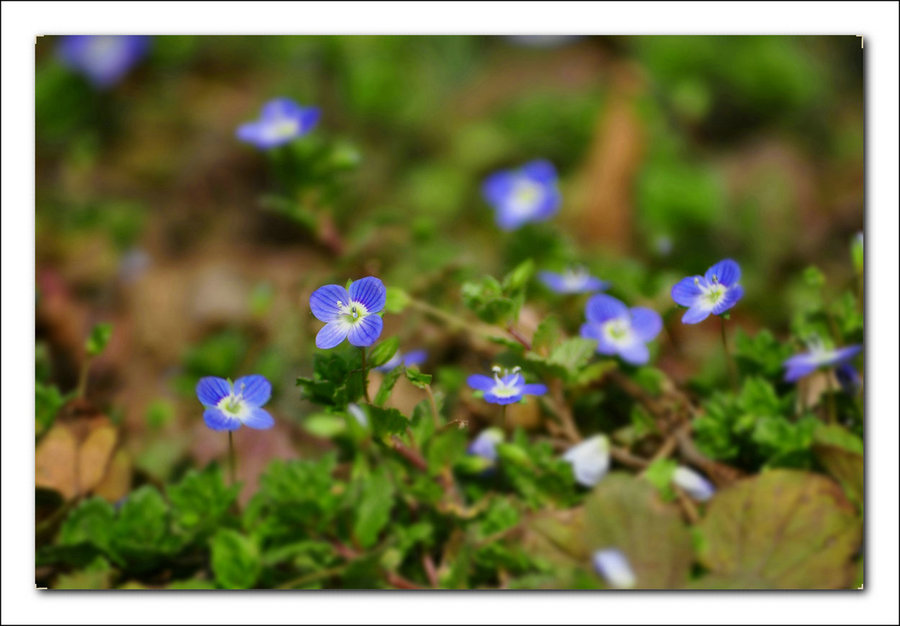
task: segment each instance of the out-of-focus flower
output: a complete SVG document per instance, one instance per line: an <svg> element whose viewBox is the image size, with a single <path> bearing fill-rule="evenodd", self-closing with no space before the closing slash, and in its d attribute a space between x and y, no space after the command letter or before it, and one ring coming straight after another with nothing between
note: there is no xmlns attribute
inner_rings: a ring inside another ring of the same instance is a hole
<svg viewBox="0 0 900 626"><path fill-rule="evenodd" d="M614 548L609 548L593 552L593 563L595 571L602 576L609 586L620 589L625 589L634 587L636 583L636 578L627 558L623 552Z"/></svg>
<svg viewBox="0 0 900 626"><path fill-rule="evenodd" d="M398 350L391 359L382 365L374 368L377 372L389 372L400 365L408 367L419 365L427 360L427 351L423 350L414 350L404 354Z"/></svg>
<svg viewBox="0 0 900 626"><path fill-rule="evenodd" d="M862 385L862 381L858 371L851 363L844 363L835 368L835 374L838 381L845 393L849 395L856 395L859 391Z"/></svg>
<svg viewBox="0 0 900 626"><path fill-rule="evenodd" d="M649 359L649 352L646 343L654 339L662 328L662 320L658 313L650 309L642 307L629 308L616 298L605 294L599 294L591 297L587 303L585 311L587 322L581 326L580 333L582 337L597 340L598 344L597 350L599 354L610 355L617 354L628 363L639 365L647 363Z"/></svg>
<svg viewBox="0 0 900 626"><path fill-rule="evenodd" d="M690 468L683 466L678 466L674 471L672 477L672 482L686 492L693 498L699 501L705 501L711 498L715 492L714 486L704 477Z"/></svg>
<svg viewBox="0 0 900 626"><path fill-rule="evenodd" d="M364 410L356 403L350 403L347 405L347 409L350 414L363 428L367 428L369 424L368 417Z"/></svg>
<svg viewBox="0 0 900 626"><path fill-rule="evenodd" d="M576 482L586 487L592 487L600 481L609 469L610 461L610 446L608 438L604 435L598 434L575 445L563 454L562 459L568 462L572 467Z"/></svg>
<svg viewBox="0 0 900 626"><path fill-rule="evenodd" d="M515 367L511 370L503 370L495 365L493 369L494 374L493 378L485 375L471 375L467 380L468 385L473 389L484 392L485 402L503 405L519 402L524 395L543 395L548 391L545 384L526 384L519 367Z"/></svg>
<svg viewBox="0 0 900 626"><path fill-rule="evenodd" d="M146 36L86 35L63 36L56 50L63 63L72 69L84 75L95 87L106 88L115 84L146 54L149 48L150 38Z"/></svg>
<svg viewBox="0 0 900 626"><path fill-rule="evenodd" d="M254 145L261 149L267 149L283 145L308 133L317 123L320 117L320 109L315 107L303 107L288 98L277 98L268 102L263 106L259 119L254 121L245 123L238 127L236 135L240 140Z"/></svg>
<svg viewBox="0 0 900 626"><path fill-rule="evenodd" d="M375 277L367 277L350 283L349 290L334 284L326 285L317 289L310 297L310 306L315 318L327 323L316 335L316 347L324 349L329 349L339 345L346 337L353 346L364 347L369 346L377 340L383 328L383 321L379 313L383 310L386 302L386 289L381 280Z"/></svg>
<svg viewBox="0 0 900 626"><path fill-rule="evenodd" d="M496 445L504 440L504 432L499 428L487 428L480 433L469 445L467 450L469 454L478 456L495 463L497 459Z"/></svg>
<svg viewBox="0 0 900 626"><path fill-rule="evenodd" d="M591 276L584 267L567 268L563 273L557 273L546 271L539 272L538 277L546 286L556 293L567 294L589 293L603 290L609 287L609 283L598 278Z"/></svg>
<svg viewBox="0 0 900 626"><path fill-rule="evenodd" d="M809 352L795 355L786 360L782 366L786 369L784 380L788 382L793 382L811 373L817 369L834 367L848 362L862 350L862 345L853 345L841 348L828 349L819 338L814 338L808 341Z"/></svg>
<svg viewBox="0 0 900 626"><path fill-rule="evenodd" d="M203 417L206 424L210 429L218 431L234 431L243 425L256 429L268 429L274 425L274 420L268 412L261 408L271 397L271 385L267 379L260 375L251 375L237 379L234 383L220 377L203 377L198 383L196 389L197 397L205 408Z"/></svg>
<svg viewBox="0 0 900 626"><path fill-rule="evenodd" d="M546 220L559 210L561 198L557 185L557 174L552 164L544 160L537 160L528 163L516 170L507 170L494 173L485 180L482 191L485 198L495 209L497 223L503 230L514 230L528 222Z"/></svg>
<svg viewBox="0 0 900 626"><path fill-rule="evenodd" d="M733 260L727 259L717 263L708 269L704 276L686 277L672 287L671 296L676 303L689 308L681 319L684 324L696 324L706 319L710 314L721 315L733 307L743 296L743 289L738 283L741 273L739 265Z"/></svg>

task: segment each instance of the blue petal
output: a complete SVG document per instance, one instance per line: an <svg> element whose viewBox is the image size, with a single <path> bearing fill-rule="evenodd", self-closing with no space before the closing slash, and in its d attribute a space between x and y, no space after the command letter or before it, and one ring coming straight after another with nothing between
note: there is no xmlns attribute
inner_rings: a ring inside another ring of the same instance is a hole
<svg viewBox="0 0 900 626"><path fill-rule="evenodd" d="M468 446L467 452L472 455L476 455L491 461L496 461L497 457L496 444L502 442L504 437L502 431L496 428L488 428L480 433Z"/></svg>
<svg viewBox="0 0 900 626"><path fill-rule="evenodd" d="M593 296L588 300L585 311L588 321L598 323L602 323L614 319L627 317L628 309L622 302L615 298L606 294L598 294Z"/></svg>
<svg viewBox="0 0 900 626"><path fill-rule="evenodd" d="M259 123L254 121L245 123L239 126L236 131L236 136L239 140L256 145L261 143L265 143L264 136L262 129Z"/></svg>
<svg viewBox="0 0 900 626"><path fill-rule="evenodd" d="M557 179L557 175L556 170L552 163L546 160L534 160L522 166L519 171L534 181L549 185L555 183Z"/></svg>
<svg viewBox="0 0 900 626"><path fill-rule="evenodd" d="M580 335L585 338L597 340L597 352L606 355L611 355L616 353L617 349L609 340L604 332L601 324L591 322L587 322L580 327Z"/></svg>
<svg viewBox="0 0 900 626"><path fill-rule="evenodd" d="M208 408L204 413L203 417L206 424L210 429L217 431L231 431L236 430L241 427L241 422L235 417L228 416L220 410L216 408Z"/></svg>
<svg viewBox="0 0 900 626"><path fill-rule="evenodd" d="M706 319L711 314L711 309L700 304L693 306L687 310L682 318L682 322L686 324L696 324Z"/></svg>
<svg viewBox="0 0 900 626"><path fill-rule="evenodd" d="M494 387L495 383L494 379L485 375L473 374L468 377L467 384L473 389L487 392Z"/></svg>
<svg viewBox="0 0 900 626"><path fill-rule="evenodd" d="M363 318L350 325L348 339L351 344L358 347L366 347L371 345L377 340L381 333L383 328L383 321L381 317L377 315L368 315Z"/></svg>
<svg viewBox="0 0 900 626"><path fill-rule="evenodd" d="M363 304L369 313L377 313L383 310L386 302L386 288L380 279L370 276L353 282L349 288L349 293L351 300Z"/></svg>
<svg viewBox="0 0 900 626"><path fill-rule="evenodd" d="M845 393L852 395L858 393L862 382L858 372L850 363L845 363L838 366L835 371L836 377Z"/></svg>
<svg viewBox="0 0 900 626"><path fill-rule="evenodd" d="M726 286L730 286L736 284L740 278L741 272L739 265L734 261L730 259L725 259L715 264L707 270L705 277L708 281L713 282L713 277L716 277L719 283Z"/></svg>
<svg viewBox="0 0 900 626"><path fill-rule="evenodd" d="M418 365L425 362L427 359L427 350L414 350L403 356L403 364L407 367Z"/></svg>
<svg viewBox="0 0 900 626"><path fill-rule="evenodd" d="M490 403L505 405L516 403L522 399L521 393L511 396L505 397L497 396L489 391L484 394L484 400Z"/></svg>
<svg viewBox="0 0 900 626"><path fill-rule="evenodd" d="M601 291L608 288L611 284L608 282L592 276L590 276L586 279L581 291L584 292L588 292Z"/></svg>
<svg viewBox="0 0 900 626"><path fill-rule="evenodd" d="M279 97L266 102L261 111L260 118L263 121L270 121L290 118L299 119L303 112L302 108L295 102L288 98L283 97Z"/></svg>
<svg viewBox="0 0 900 626"><path fill-rule="evenodd" d="M316 339L316 347L322 349L329 349L334 347L341 343L348 335L350 325L342 321L328 322L317 334Z"/></svg>
<svg viewBox="0 0 900 626"><path fill-rule="evenodd" d="M268 429L273 427L275 422L272 416L264 409L256 407L252 409L249 416L245 418L243 422L245 426L256 429Z"/></svg>
<svg viewBox="0 0 900 626"><path fill-rule="evenodd" d="M231 387L228 381L222 378L209 376L202 378L197 382L196 391L198 398L203 405L209 407L214 406L225 397L231 394Z"/></svg>
<svg viewBox="0 0 900 626"><path fill-rule="evenodd" d="M533 384L526 384L522 386L522 393L530 395L543 395L547 393L547 386L539 383Z"/></svg>
<svg viewBox="0 0 900 626"><path fill-rule="evenodd" d="M649 360L649 351L646 345L640 341L636 341L629 345L624 347L619 347L618 352L622 359L631 364L636 365L641 365L646 364Z"/></svg>
<svg viewBox="0 0 900 626"><path fill-rule="evenodd" d="M832 358L829 359L829 365L836 365L848 361L857 355L862 349L862 345L852 345L844 348L836 349L833 354Z"/></svg>
<svg viewBox="0 0 900 626"><path fill-rule="evenodd" d="M530 220L531 216L527 214L523 214L516 210L512 209L509 205L504 203L497 207L495 217L497 225L503 230L510 231L518 228Z"/></svg>
<svg viewBox="0 0 900 626"><path fill-rule="evenodd" d="M321 116L321 110L317 107L310 107L303 110L299 117L300 125L300 131L304 134L316 126Z"/></svg>
<svg viewBox="0 0 900 626"><path fill-rule="evenodd" d="M811 373L816 370L819 364L811 354L803 353L789 358L784 362L783 366L786 370L784 380L787 382L793 382Z"/></svg>
<svg viewBox="0 0 900 626"><path fill-rule="evenodd" d="M310 295L310 307L314 316L321 321L326 322L333 322L340 318L341 312L338 302L349 305L351 298L347 290L340 286L335 284L329 284L319 288Z"/></svg>
<svg viewBox="0 0 900 626"><path fill-rule="evenodd" d="M697 276L693 276L684 278L673 286L671 290L671 296L674 301L681 306L692 307L696 300L703 292L696 283Z"/></svg>
<svg viewBox="0 0 900 626"><path fill-rule="evenodd" d="M513 174L508 171L502 171L493 174L486 179L482 186L482 192L484 197L487 202L496 207L503 204L513 189L515 178Z"/></svg>
<svg viewBox="0 0 900 626"><path fill-rule="evenodd" d="M541 201L531 214L530 221L543 221L555 214L558 210L561 204L561 194L554 188L550 189L545 189Z"/></svg>
<svg viewBox="0 0 900 626"><path fill-rule="evenodd" d="M712 309L712 313L716 315L720 315L733 307L742 297L744 293L743 288L739 285L734 285L727 288L722 298Z"/></svg>
<svg viewBox="0 0 900 626"><path fill-rule="evenodd" d="M631 315L631 326L633 331L639 338L645 342L653 340L659 333L662 329L663 325L661 316L656 312L648 308L642 307L634 307L630 309Z"/></svg>
<svg viewBox="0 0 900 626"><path fill-rule="evenodd" d="M553 291L557 293L567 293L568 289L565 283L564 278L561 274L559 274L547 271L542 271L537 274L540 281Z"/></svg>
<svg viewBox="0 0 900 626"><path fill-rule="evenodd" d="M257 407L264 405L270 399L272 388L270 383L263 375L251 375L237 379L234 383L234 389L236 394L241 394L249 405Z"/></svg>

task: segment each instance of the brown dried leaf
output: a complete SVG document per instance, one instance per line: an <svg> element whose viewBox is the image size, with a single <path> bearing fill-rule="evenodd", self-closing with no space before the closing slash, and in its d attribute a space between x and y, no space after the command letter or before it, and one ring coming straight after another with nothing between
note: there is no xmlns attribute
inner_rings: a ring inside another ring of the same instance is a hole
<svg viewBox="0 0 900 626"><path fill-rule="evenodd" d="M110 425L97 427L89 433L79 449L78 454L78 476L80 492L85 493L95 488L103 478L105 474L116 443L117 437L116 429Z"/></svg>
<svg viewBox="0 0 900 626"><path fill-rule="evenodd" d="M58 491L64 498L69 499L77 495L76 458L77 443L75 437L67 426L60 424L55 424L40 441L36 449L35 468L35 486L48 488Z"/></svg>

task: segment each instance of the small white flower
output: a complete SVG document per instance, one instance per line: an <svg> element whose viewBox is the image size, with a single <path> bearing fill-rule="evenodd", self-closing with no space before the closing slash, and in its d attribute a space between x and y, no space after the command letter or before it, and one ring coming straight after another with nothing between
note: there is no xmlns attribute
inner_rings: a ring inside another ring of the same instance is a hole
<svg viewBox="0 0 900 626"><path fill-rule="evenodd" d="M608 438L604 435L600 434L585 440L566 451L562 458L571 464L577 482L586 487L591 487L597 484L607 472L610 464L610 447Z"/></svg>
<svg viewBox="0 0 900 626"><path fill-rule="evenodd" d="M636 582L636 577L624 553L617 549L612 548L596 551L593 556L593 564L596 571L604 578L608 585L615 588L622 589L631 588L635 586Z"/></svg>
<svg viewBox="0 0 900 626"><path fill-rule="evenodd" d="M684 466L678 466L674 471L672 477L672 482L686 492L693 498L699 501L705 501L711 498L715 492L714 486L700 474L689 468Z"/></svg>
<svg viewBox="0 0 900 626"><path fill-rule="evenodd" d="M362 427L367 428L368 426L368 418L365 412L357 403L351 403L346 406L348 411L356 420Z"/></svg>

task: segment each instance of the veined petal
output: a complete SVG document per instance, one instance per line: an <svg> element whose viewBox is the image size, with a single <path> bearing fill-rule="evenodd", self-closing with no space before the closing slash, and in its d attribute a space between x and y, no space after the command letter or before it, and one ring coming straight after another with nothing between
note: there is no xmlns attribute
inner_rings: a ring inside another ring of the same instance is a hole
<svg viewBox="0 0 900 626"><path fill-rule="evenodd" d="M234 382L234 390L235 394L242 395L244 399L249 405L257 407L264 405L270 399L272 388L268 380L263 375L252 375L239 378Z"/></svg>
<svg viewBox="0 0 900 626"><path fill-rule="evenodd" d="M616 354L616 347L609 339L604 331L602 324L590 322L585 322L580 328L580 335L585 338L597 340L597 352L606 355Z"/></svg>
<svg viewBox="0 0 900 626"><path fill-rule="evenodd" d="M348 335L351 326L346 321L334 321L326 324L318 333L316 337L316 347L322 349L329 349L334 347L341 343Z"/></svg>
<svg viewBox="0 0 900 626"><path fill-rule="evenodd" d="M495 380L491 377L479 374L473 374L468 377L467 384L473 389L487 392L495 386Z"/></svg>
<svg viewBox="0 0 900 626"><path fill-rule="evenodd" d="M209 376L200 379L197 384L196 391L198 398L203 405L209 407L215 406L225 397L231 394L231 386L228 381L222 378Z"/></svg>
<svg viewBox="0 0 900 626"><path fill-rule="evenodd" d="M256 429L268 429L273 427L275 422L272 416L264 409L256 407L250 411L249 415L243 421L243 425Z"/></svg>
<svg viewBox="0 0 900 626"><path fill-rule="evenodd" d="M236 131L236 136L238 139L247 143L258 144L264 141L264 135L260 124L254 121L241 124Z"/></svg>
<svg viewBox="0 0 900 626"><path fill-rule="evenodd" d="M651 309L643 307L634 307L630 309L631 315L631 327L633 331L639 338L645 342L653 340L659 333L662 329L663 325L661 316L655 311Z"/></svg>
<svg viewBox="0 0 900 626"><path fill-rule="evenodd" d="M543 395L547 393L547 387L545 384L537 383L531 384L526 384L522 386L522 393L530 395Z"/></svg>
<svg viewBox="0 0 900 626"><path fill-rule="evenodd" d="M740 266L734 261L730 259L725 259L715 264L707 270L705 277L708 281L713 282L714 276L719 283L727 287L734 285L739 281L741 274Z"/></svg>
<svg viewBox="0 0 900 626"><path fill-rule="evenodd" d="M698 297L702 294L702 291L697 283L698 276L691 276L683 279L674 285L671 290L671 297L676 303L682 306L689 307L693 306Z"/></svg>
<svg viewBox="0 0 900 626"><path fill-rule="evenodd" d="M615 298L606 294L598 294L593 296L588 300L585 311L586 317L589 322L602 323L612 319L623 318L627 316L628 309L622 302Z"/></svg>
<svg viewBox="0 0 900 626"><path fill-rule="evenodd" d="M328 284L317 289L310 295L310 307L314 316L321 321L326 322L331 322L340 319L341 311L339 302L346 306L350 303L350 295L346 289L336 284Z"/></svg>
<svg viewBox="0 0 900 626"><path fill-rule="evenodd" d="M378 313L384 308L386 301L386 288L380 279L370 276L353 282L349 288L349 295L352 301L358 302L364 305L369 313Z"/></svg>
<svg viewBox="0 0 900 626"><path fill-rule="evenodd" d="M686 324L696 324L706 319L711 313L711 309L701 302L698 302L686 311L681 321Z"/></svg>
<svg viewBox="0 0 900 626"><path fill-rule="evenodd" d="M216 431L230 431L237 430L241 425L240 420L235 417L229 416L217 408L211 407L204 412L204 421L209 428Z"/></svg>
<svg viewBox="0 0 900 626"><path fill-rule="evenodd" d="M374 314L370 314L349 325L348 339L351 344L358 347L366 347L371 345L377 340L381 333L383 328L383 321L381 317Z"/></svg>

